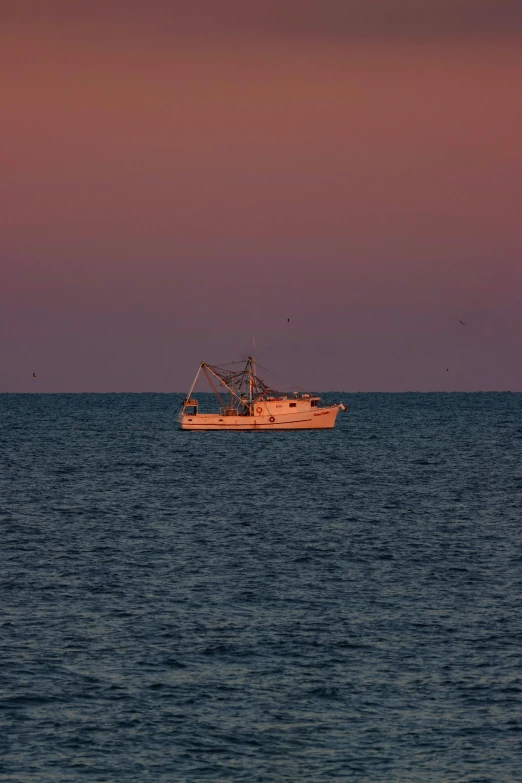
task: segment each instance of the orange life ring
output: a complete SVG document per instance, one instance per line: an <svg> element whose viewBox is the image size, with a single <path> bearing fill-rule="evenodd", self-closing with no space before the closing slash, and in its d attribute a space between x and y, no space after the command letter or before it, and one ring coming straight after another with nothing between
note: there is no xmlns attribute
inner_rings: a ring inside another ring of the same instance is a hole
<svg viewBox="0 0 522 783"><path fill-rule="evenodd" d="M272 415L269 420L272 424L275 420L275 419Z"/></svg>
<svg viewBox="0 0 522 783"><path fill-rule="evenodd" d="M263 409L260 406L256 408L257 415L258 414L262 414Z"/></svg>

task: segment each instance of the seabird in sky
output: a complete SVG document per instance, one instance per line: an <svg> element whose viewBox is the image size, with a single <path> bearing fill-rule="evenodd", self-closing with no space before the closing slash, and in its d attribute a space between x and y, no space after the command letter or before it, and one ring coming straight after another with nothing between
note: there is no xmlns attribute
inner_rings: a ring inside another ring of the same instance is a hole
<svg viewBox="0 0 522 783"><path fill-rule="evenodd" d="M463 321L459 319L459 323L462 325L466 325L467 323L468 322L463 322Z"/></svg>
<svg viewBox="0 0 522 783"><path fill-rule="evenodd" d="M33 373L32 376L33 378L37 378L37 377L36 373Z"/></svg>

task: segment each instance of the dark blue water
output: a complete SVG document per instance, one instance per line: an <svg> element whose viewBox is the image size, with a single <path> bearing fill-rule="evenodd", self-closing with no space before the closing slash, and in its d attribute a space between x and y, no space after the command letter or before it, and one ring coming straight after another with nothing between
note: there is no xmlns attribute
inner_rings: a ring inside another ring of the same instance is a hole
<svg viewBox="0 0 522 783"><path fill-rule="evenodd" d="M344 394L351 407L333 431L290 433L182 433L174 428L180 395L4 395L0 396L0 780L19 783L169 781L251 783L410 782L512 783L522 778L522 394Z"/></svg>

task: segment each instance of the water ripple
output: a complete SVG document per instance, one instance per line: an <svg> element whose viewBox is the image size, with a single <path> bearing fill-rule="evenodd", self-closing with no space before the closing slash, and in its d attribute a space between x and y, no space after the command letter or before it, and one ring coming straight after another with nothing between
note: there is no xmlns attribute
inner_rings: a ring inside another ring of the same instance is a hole
<svg viewBox="0 0 522 783"><path fill-rule="evenodd" d="M287 433L179 433L173 425L179 402L177 395L138 395L1 395L0 400L0 589L0 780L16 783L141 783L145 780L229 783L345 783L515 783L522 767L522 649L520 509L522 505L522 394L351 395L350 410L333 432Z"/></svg>

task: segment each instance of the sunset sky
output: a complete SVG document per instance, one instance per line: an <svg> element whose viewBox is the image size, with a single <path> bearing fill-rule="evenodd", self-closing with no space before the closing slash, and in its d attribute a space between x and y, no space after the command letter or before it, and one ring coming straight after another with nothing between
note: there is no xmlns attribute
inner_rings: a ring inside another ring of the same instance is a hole
<svg viewBox="0 0 522 783"><path fill-rule="evenodd" d="M499 0L251 0L3 1L0 13L0 391L185 391L202 359L215 365L248 355L255 334L259 361L307 388L355 391L522 390L522 3Z"/></svg>

